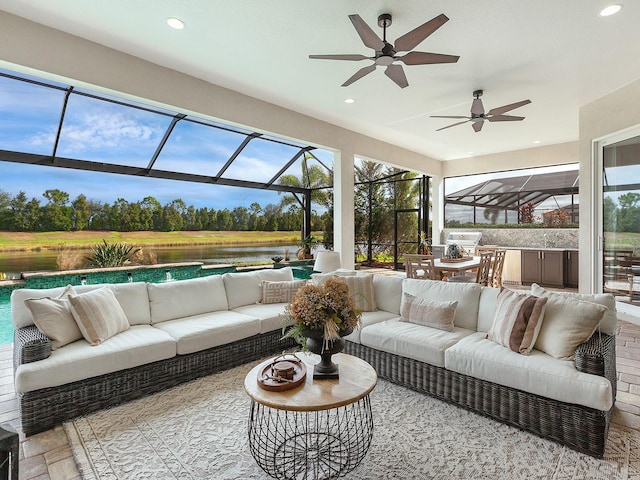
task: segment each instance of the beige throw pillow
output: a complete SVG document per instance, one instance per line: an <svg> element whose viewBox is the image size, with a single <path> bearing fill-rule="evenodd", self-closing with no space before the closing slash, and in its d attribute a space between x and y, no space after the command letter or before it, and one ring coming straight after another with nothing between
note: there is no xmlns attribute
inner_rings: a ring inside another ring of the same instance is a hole
<svg viewBox="0 0 640 480"><path fill-rule="evenodd" d="M592 336L601 321L608 311L607 307L590 302L583 301L569 296L548 292L545 296L547 300L542 327L535 343L535 348L557 358L570 360L574 358L576 347L586 341Z"/></svg>
<svg viewBox="0 0 640 480"><path fill-rule="evenodd" d="M51 349L55 350L63 346L83 338L82 334L72 314L67 296L75 293L73 286L69 285L65 289L57 298L46 297L42 298L28 299L24 301L25 305L32 315L33 321L36 326L42 333L48 337L51 343Z"/></svg>
<svg viewBox="0 0 640 480"><path fill-rule="evenodd" d="M101 288L77 295L69 295L69 300L73 316L83 336L91 345L95 346L130 327L126 316L112 290L108 288Z"/></svg>
<svg viewBox="0 0 640 480"><path fill-rule="evenodd" d="M262 291L262 299L261 303L265 304L282 303L287 303L291 301L299 289L308 282L305 280L295 280L291 281L261 281Z"/></svg>
<svg viewBox="0 0 640 480"><path fill-rule="evenodd" d="M547 298L529 295L502 288L497 298L493 323L487 334L488 339L506 347L517 353L528 355L536 342L542 323Z"/></svg>
<svg viewBox="0 0 640 480"><path fill-rule="evenodd" d="M442 302L416 297L408 293L404 292L402 298L402 302L400 310L401 316L401 321L409 322L434 328L450 332L454 332L454 324L455 312L457 305L457 301Z"/></svg>
<svg viewBox="0 0 640 480"><path fill-rule="evenodd" d="M377 307L375 299L375 294L373 284L373 276L369 274L362 274L364 275L350 276L341 276L340 279L344 281L349 288L349 293L354 301L356 308L364 312L369 312L376 311Z"/></svg>

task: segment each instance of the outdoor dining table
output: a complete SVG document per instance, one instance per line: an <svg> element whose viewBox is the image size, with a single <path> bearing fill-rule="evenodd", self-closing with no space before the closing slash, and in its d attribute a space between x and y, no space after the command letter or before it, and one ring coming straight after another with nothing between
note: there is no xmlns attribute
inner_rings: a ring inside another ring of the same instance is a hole
<svg viewBox="0 0 640 480"><path fill-rule="evenodd" d="M463 274L469 270L478 269L480 262L480 256L475 256L468 260L452 262L443 261L441 258L434 259L434 264L436 271L440 273L441 276L447 276Z"/></svg>

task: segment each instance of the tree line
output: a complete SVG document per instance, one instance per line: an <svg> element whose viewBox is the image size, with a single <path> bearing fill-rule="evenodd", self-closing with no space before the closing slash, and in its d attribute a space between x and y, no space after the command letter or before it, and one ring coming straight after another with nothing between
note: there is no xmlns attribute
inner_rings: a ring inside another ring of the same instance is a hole
<svg viewBox="0 0 640 480"><path fill-rule="evenodd" d="M280 204L269 204L263 207L254 201L249 208L241 206L219 209L188 205L181 199L175 199L163 205L154 196L147 196L143 200L134 202L119 198L111 204L89 199L82 193L72 200L67 192L57 189L50 189L43 193L45 203L34 197L29 200L24 190L15 195L0 190L0 230L28 232L47 231L109 230L116 231L171 231L194 230L229 231L295 231L301 229L303 214L301 207L285 197ZM322 230L326 220L327 213L320 215L312 211L312 228Z"/></svg>

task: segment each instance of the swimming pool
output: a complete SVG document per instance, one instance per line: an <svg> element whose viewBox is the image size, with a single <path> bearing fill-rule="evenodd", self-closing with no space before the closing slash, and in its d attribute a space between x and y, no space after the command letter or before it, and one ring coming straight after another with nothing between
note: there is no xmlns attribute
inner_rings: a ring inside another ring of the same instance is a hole
<svg viewBox="0 0 640 480"><path fill-rule="evenodd" d="M14 331L11 318L10 298L0 298L0 345L8 344L13 342Z"/></svg>

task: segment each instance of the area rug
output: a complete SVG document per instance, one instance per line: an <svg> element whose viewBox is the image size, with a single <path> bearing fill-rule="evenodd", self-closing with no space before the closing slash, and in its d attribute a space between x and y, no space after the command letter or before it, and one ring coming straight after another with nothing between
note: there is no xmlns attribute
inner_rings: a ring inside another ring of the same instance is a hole
<svg viewBox="0 0 640 480"><path fill-rule="evenodd" d="M348 479L366 480L381 479L552 479L557 480L640 479L640 432L615 426L611 428L605 459L597 459L411 390L380 380L370 397L374 418L374 434L370 450L361 465L347 475ZM243 389L244 378L253 365L244 365L222 373L205 377L155 395L80 418L64 424L82 478L88 480L172 479L221 480L269 479L267 475L258 467L249 451L247 432L250 401Z"/></svg>

